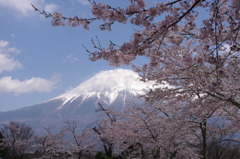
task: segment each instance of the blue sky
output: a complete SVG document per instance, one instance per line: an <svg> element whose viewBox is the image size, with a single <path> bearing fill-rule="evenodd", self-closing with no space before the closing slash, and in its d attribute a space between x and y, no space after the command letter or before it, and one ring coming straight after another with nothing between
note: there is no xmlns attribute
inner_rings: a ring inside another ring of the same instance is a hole
<svg viewBox="0 0 240 159"><path fill-rule="evenodd" d="M75 87L85 80L102 70L114 69L114 67L110 67L106 61L101 61L91 62L88 58L88 54L81 45L84 45L91 50L91 39L97 36L105 47L109 40L119 44L129 39L133 30L132 26L118 24L114 26L112 32L99 30L99 22L95 22L90 25L90 31L85 30L80 27L73 28L68 26L62 27L55 27L50 24L51 19L47 19L33 10L31 3L41 10L43 9L51 13L55 11L61 11L64 15L69 16L77 15L81 17L91 17L90 6L87 0L69 0L65 1L53 0L0 0L0 89L0 111L5 111L12 110L40 103L57 96ZM113 1L117 6L119 2Z"/></svg>

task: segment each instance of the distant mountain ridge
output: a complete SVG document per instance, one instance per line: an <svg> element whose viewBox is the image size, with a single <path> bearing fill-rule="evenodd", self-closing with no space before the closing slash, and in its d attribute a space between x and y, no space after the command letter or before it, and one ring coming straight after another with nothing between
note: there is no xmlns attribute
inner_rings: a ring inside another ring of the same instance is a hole
<svg viewBox="0 0 240 159"><path fill-rule="evenodd" d="M95 111L98 107L98 102L102 104L106 107L113 107L117 109L123 109L125 106L136 103L143 102L141 98L140 100L138 96L144 94L153 84L152 82L146 83L139 80L138 74L130 70L124 69L115 69L117 70L104 71L100 72L88 80L82 83L75 88L57 97L42 103L16 110L5 112L0 112L0 123L5 123L11 120L15 120L26 123L32 125L36 129L40 129L43 127L51 127L60 128L65 120L76 120L80 122L84 125L89 124L97 120L99 114Z"/></svg>

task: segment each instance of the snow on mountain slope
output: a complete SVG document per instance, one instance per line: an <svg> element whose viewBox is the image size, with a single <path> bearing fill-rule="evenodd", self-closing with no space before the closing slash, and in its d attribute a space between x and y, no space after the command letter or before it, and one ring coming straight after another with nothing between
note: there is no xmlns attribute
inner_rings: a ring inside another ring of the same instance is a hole
<svg viewBox="0 0 240 159"><path fill-rule="evenodd" d="M153 83L154 82L148 82L148 83L141 81L139 75L135 72L131 70L123 69L117 69L115 70L103 71L97 74L88 80L82 83L77 87L53 99L58 99L62 100L63 104L62 105L58 107L58 109L62 109L67 103L70 103L77 99L81 98L82 102L92 97L96 97L105 101L106 102L104 103L109 105L113 103L119 95L120 94L122 94L123 98L127 95L125 94L130 94L136 97L139 95L141 95L147 90L152 87Z"/></svg>
<svg viewBox="0 0 240 159"><path fill-rule="evenodd" d="M97 74L88 80L82 83L77 87L57 97L42 103L26 107L16 110L5 112L0 112L0 123L6 123L12 120L23 122L32 126L36 131L40 132L44 127L53 128L56 130L64 126L64 121L73 120L78 121L81 125L83 127L93 123L99 119L101 112L97 111L99 107L98 103L101 103L104 107L109 108L113 108L119 110L123 109L126 106L140 104L144 104L144 100L137 97L141 95L150 88L152 88L153 82L146 83L139 80L140 78L137 73L130 70L124 69L115 69L117 70L103 71Z"/></svg>

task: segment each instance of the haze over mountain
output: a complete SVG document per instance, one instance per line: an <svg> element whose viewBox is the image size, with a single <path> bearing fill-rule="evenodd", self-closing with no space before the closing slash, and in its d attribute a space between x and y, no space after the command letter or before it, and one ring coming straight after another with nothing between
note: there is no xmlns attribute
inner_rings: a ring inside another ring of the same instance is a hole
<svg viewBox="0 0 240 159"><path fill-rule="evenodd" d="M80 122L84 125L90 124L98 119L99 115L100 114L95 111L99 108L97 103L101 103L105 108L112 107L118 109L122 109L126 106L131 104L135 104L144 101L138 97L143 94L153 86L153 82L146 83L139 80L140 78L137 73L130 70L124 69L115 69L117 70L103 71L97 74L88 80L82 83L75 88L57 97L42 103L16 110L12 111L4 112L0 112L0 122L5 123L10 120L14 120L26 123L32 125L36 129L40 129L43 127L53 127L56 129L62 127L63 121L70 120L76 120Z"/></svg>

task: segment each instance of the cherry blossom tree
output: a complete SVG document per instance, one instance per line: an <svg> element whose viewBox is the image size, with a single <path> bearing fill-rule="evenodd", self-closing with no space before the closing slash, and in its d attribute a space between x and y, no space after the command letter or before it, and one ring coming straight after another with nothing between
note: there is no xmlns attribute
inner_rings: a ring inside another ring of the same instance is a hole
<svg viewBox="0 0 240 159"><path fill-rule="evenodd" d="M115 148L115 142L112 131L112 126L115 124L116 120L114 112L109 109L105 109L103 105L100 103L98 103L99 107L100 108L95 111L101 111L106 117L96 122L92 129L95 134L96 137L95 137L100 144L103 148L103 150L105 153L107 157L111 158L113 157L113 153Z"/></svg>
<svg viewBox="0 0 240 159"><path fill-rule="evenodd" d="M3 148L4 148L8 149L10 157L13 159L23 158L23 156L27 151L31 150L32 144L33 146L33 141L34 133L33 129L29 126L25 124L14 121L11 121L7 124L3 124L3 127L1 128L1 132L4 138L2 140L3 145L2 143Z"/></svg>
<svg viewBox="0 0 240 159"><path fill-rule="evenodd" d="M211 147L218 143L225 142L234 143L234 142L238 143L239 141L238 137L233 138L233 135L239 132L240 128L239 121L240 117L238 113L237 114L237 109L230 109L224 110L226 109L224 104L220 102L216 99L211 97L204 96L204 97L196 99L195 98L195 102L188 106L186 105L188 110L180 116L186 121L191 123L191 128L196 136L198 140L196 141L195 145L199 150L200 153L204 159L208 158L208 152L210 151ZM182 116L183 114L185 117Z"/></svg>
<svg viewBox="0 0 240 159"><path fill-rule="evenodd" d="M213 138L209 143L208 159L209 158L219 158L217 159L224 158L228 159L233 158L239 158L240 156L240 142L238 141L236 141L237 135L237 133L234 133L226 136L224 133L217 134L221 137L216 138Z"/></svg>
<svg viewBox="0 0 240 159"><path fill-rule="evenodd" d="M35 140L36 144L36 150L40 157L37 158L42 159L49 159L56 158L63 159L67 158L72 155L72 152L67 149L67 143L64 141L65 133L63 130L59 130L59 132L58 133L54 133L48 128L43 128L46 130L47 134L41 136L37 136Z"/></svg>
<svg viewBox="0 0 240 159"><path fill-rule="evenodd" d="M138 145L138 150L147 151L143 146L151 147L157 158L171 158L184 156L186 158L208 158L208 143L210 139L219 137L224 132L225 136L234 133L239 132L240 86L240 33L240 4L239 0L174 0L157 2L140 0L129 0L129 5L121 7L116 7L96 1L92 1L92 18L70 17L66 17L58 12L51 14L41 11L34 6L35 10L48 17L52 18L52 24L55 26L69 25L74 27L81 26L86 29L90 29L90 24L98 20L103 21L99 29L111 31L111 26L117 23L122 23L128 25L133 25L135 29L130 40L121 44L115 44L112 40L108 46L104 47L98 42L92 41L94 49L86 49L90 54L90 58L93 62L99 59L106 59L112 66L131 65L141 76L143 81L155 80L156 89L150 91L146 96L147 106L137 109L133 108L126 113L123 113L124 118L110 124L111 129L104 130L113 140L116 135L114 143L129 143L128 146ZM140 56L144 56L149 61L142 65L134 65L134 60ZM123 126L127 126L130 133L124 131ZM166 83L172 87L159 87ZM122 138L118 131L119 131L127 137Z"/></svg>
<svg viewBox="0 0 240 159"><path fill-rule="evenodd" d="M92 136L92 129L89 128L89 127L82 129L80 127L77 122L78 121L65 121L66 125L64 129L66 130L67 142L69 149L70 150L72 154L72 158L74 158L81 159L85 157L83 156L90 155L90 152L94 150L95 142L93 141L94 139Z"/></svg>
<svg viewBox="0 0 240 159"><path fill-rule="evenodd" d="M8 158L8 150L4 145L4 141L3 140L4 138L1 132L0 133L0 158Z"/></svg>
<svg viewBox="0 0 240 159"><path fill-rule="evenodd" d="M182 120L178 120L181 118L172 118L168 116L163 116L162 112L149 106L131 106L122 111L118 111L109 109L105 109L101 104L100 109L106 117L101 120L97 122L97 126L93 128L98 135L100 140L104 147L105 152L108 157L116 156L124 158L152 158L156 159L161 158L173 158L177 157L188 158L199 158L198 152L196 148L189 146L195 144L196 137L189 128L189 124Z"/></svg>
<svg viewBox="0 0 240 159"><path fill-rule="evenodd" d="M134 106L128 108L122 112L119 113L117 122L115 122L111 129L106 129L107 132L113 136L115 143L116 141L115 147L117 147L124 159L125 158L151 158L155 159L164 158L199 158L198 152L196 148L189 146L194 144L197 138L196 137L189 128L189 125L186 121L180 120L176 116L176 118L165 116L159 110L152 107L142 106Z"/></svg>
<svg viewBox="0 0 240 159"><path fill-rule="evenodd" d="M238 136L232 137L239 132L240 128L238 114L234 110L236 109L224 111L222 108L223 106L214 104L216 99L206 101L206 96L205 100L195 99L195 106L191 102L191 106L187 103L181 104L181 100L175 100L176 104L170 104L167 108L165 104L161 104L165 102L156 103L155 101L152 105L136 106L131 106L120 112L107 110L106 119L100 120L101 128L101 135L104 136L104 141L112 141L109 143L114 143L114 151L124 158L152 158L156 159L163 158L201 158L206 159L213 153L207 154L213 149L210 147L216 147L219 143L223 144L227 142L232 145L240 143ZM109 117L113 119L110 123ZM207 106L212 103L211 107Z"/></svg>

